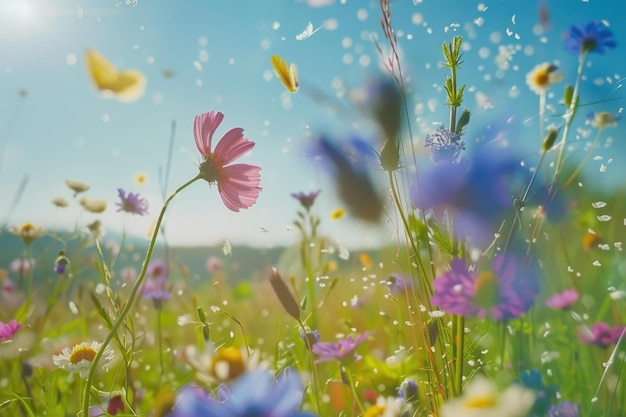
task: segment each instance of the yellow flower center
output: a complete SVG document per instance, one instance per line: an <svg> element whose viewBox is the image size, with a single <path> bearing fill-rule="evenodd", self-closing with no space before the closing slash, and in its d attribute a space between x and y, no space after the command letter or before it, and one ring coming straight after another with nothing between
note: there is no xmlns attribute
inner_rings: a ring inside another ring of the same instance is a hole
<svg viewBox="0 0 626 417"><path fill-rule="evenodd" d="M384 414L385 408L379 405L375 405L367 409L363 415L363 417L378 417Z"/></svg>
<svg viewBox="0 0 626 417"><path fill-rule="evenodd" d="M95 357L97 353L92 347L88 346L75 346L72 351L71 356L70 354L69 361L73 364L77 364L83 360L90 362L92 362Z"/></svg>
<svg viewBox="0 0 626 417"><path fill-rule="evenodd" d="M493 395L488 395L482 394L484 395L479 395L468 398L464 403L465 409L488 409L493 408L496 404L496 399Z"/></svg>
<svg viewBox="0 0 626 417"><path fill-rule="evenodd" d="M23 224L21 228L21 234L24 235L29 235L34 232L35 227L32 223L28 222L28 223Z"/></svg>
<svg viewBox="0 0 626 417"><path fill-rule="evenodd" d="M482 307L491 307L497 303L499 294L499 285L497 277L492 272L481 272L478 276L474 284L475 294L475 299Z"/></svg>
<svg viewBox="0 0 626 417"><path fill-rule="evenodd" d="M211 366L211 372L220 379L233 379L244 373L246 368L243 356L240 350L233 347L227 347L219 350L213 359Z"/></svg>
<svg viewBox="0 0 626 417"><path fill-rule="evenodd" d="M549 73L546 71L538 71L535 75L534 80L535 84L540 87L547 87L549 83Z"/></svg>

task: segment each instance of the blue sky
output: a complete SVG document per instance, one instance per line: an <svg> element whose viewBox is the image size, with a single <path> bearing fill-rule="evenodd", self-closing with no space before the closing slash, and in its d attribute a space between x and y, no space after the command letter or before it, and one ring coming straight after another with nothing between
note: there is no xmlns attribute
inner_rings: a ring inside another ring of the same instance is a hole
<svg viewBox="0 0 626 417"><path fill-rule="evenodd" d="M214 244L226 240L263 246L293 243L298 237L288 226L299 206L289 193L322 189L316 211L323 220L322 230L343 245L352 246L394 242L393 225L367 226L348 218L330 221L330 212L341 206L328 178L302 155L310 136L324 131L340 138L357 129L372 133L365 118L354 110L349 118L340 119L306 93L316 88L341 105L350 107L350 93L342 95L337 84L353 90L381 73L379 54L371 39L377 35L385 45L379 23L380 13L378 1L358 0L232 0L138 1L135 6L123 0L0 0L0 147L3 151L0 167L0 214L5 220L22 178L29 177L22 199L9 219L9 226L30 220L49 228L72 228L100 218L107 229L145 236L162 203L158 174L166 161L172 121L177 125L168 191L195 176L200 158L193 141L192 126L195 115L216 109L226 115L217 137L233 127L241 127L257 147L243 161L262 166L262 191L257 205L242 213L230 213L206 182L197 182L181 194L170 207L167 219L169 239L176 244ZM509 144L530 155L538 149L537 120L538 98L525 86L525 74L537 64L544 61L557 62L566 82L573 83L578 60L561 49L562 36L572 23L584 23L596 19L606 19L618 42L618 50L591 57L582 88L582 103L598 102L587 109L617 113L624 105L622 82L626 67L622 49L626 42L626 2L555 0L546 2L552 28L539 35L533 31L539 22L539 1L393 0L390 6L410 91L412 126L418 139L448 120L441 85L446 72L439 68L442 43L462 34L466 47L461 82L467 84L466 104L475 114L465 140L472 145L487 126L506 127ZM148 78L146 94L135 103L122 103L101 97L88 79L83 57L86 48L96 48L119 68L136 68ZM623 127L606 131L615 141L597 152L605 159L589 163L588 174L598 178L594 185L605 188L622 184ZM92 185L86 197L109 200L109 208L102 216L82 212L76 201L68 208L55 208L49 201L56 196L72 200L64 179L80 180ZM269 57L275 53L298 65L302 90L290 96L273 74ZM143 218L114 212L118 186L141 194L150 201L150 216ZM296 39L310 21L318 31L304 41ZM147 172L150 181L139 187L133 180L138 172ZM582 137L574 146L578 156L587 139ZM549 100L558 115L558 96ZM607 172L598 175L601 162L607 164ZM505 54L510 54L507 68L501 67ZM17 94L22 88L29 92L25 98ZM165 70L173 72L173 77L163 77Z"/></svg>

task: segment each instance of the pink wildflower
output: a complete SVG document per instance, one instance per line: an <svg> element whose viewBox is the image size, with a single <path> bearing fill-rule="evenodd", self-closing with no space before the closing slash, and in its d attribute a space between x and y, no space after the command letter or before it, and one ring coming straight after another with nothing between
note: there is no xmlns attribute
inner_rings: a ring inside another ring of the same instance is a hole
<svg viewBox="0 0 626 417"><path fill-rule="evenodd" d="M196 116L194 123L194 136L197 147L204 159L200 166L201 177L211 184L217 183L219 194L228 209L237 212L241 209L245 209L255 204L261 191L260 185L260 167L247 164L230 164L236 159L251 151L256 144L244 137L242 128L234 128L226 133L211 152L213 134L223 120L224 115L220 112L211 112Z"/></svg>
<svg viewBox="0 0 626 417"><path fill-rule="evenodd" d="M570 288L559 293L553 295L546 300L546 305L553 309L566 309L570 307L579 299L579 295L578 291L574 288Z"/></svg>
<svg viewBox="0 0 626 417"><path fill-rule="evenodd" d="M21 328L21 324L14 320L12 320L6 324L0 321L0 341L10 340L17 331Z"/></svg>

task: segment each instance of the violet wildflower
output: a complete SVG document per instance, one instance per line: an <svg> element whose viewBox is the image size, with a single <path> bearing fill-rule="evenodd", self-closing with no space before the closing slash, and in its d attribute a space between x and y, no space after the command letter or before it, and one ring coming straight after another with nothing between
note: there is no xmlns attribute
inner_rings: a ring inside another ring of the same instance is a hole
<svg viewBox="0 0 626 417"><path fill-rule="evenodd" d="M314 331L307 331L306 333L302 331L301 330L300 335L307 347L312 346L318 342L320 341L321 337L318 331L316 330L312 330Z"/></svg>
<svg viewBox="0 0 626 417"><path fill-rule="evenodd" d="M184 389L179 393L174 409L166 417L184 417L193 416L216 417L306 417L313 416L313 414L298 411L304 391L302 383L297 373L288 369L276 378L268 371L261 371L246 373L232 386L230 398L226 401L221 403L208 395L204 396L194 390Z"/></svg>
<svg viewBox="0 0 626 417"><path fill-rule="evenodd" d="M553 295L546 300L546 305L553 309L557 309L561 310L566 309L570 307L578 300L580 296L578 292L575 288L571 288L563 291L559 293Z"/></svg>
<svg viewBox="0 0 626 417"><path fill-rule="evenodd" d="M148 267L148 275L152 278L158 281L163 281L167 279L168 273L168 268L166 262L162 260L158 259L153 259Z"/></svg>
<svg viewBox="0 0 626 417"><path fill-rule="evenodd" d="M492 270L478 272L469 270L463 259L454 259L449 266L451 270L435 279L434 283L435 293L431 299L432 304L448 312L464 316L476 316L482 318L490 318L500 321L517 317L526 312L533 303L538 290L537 278L534 271L523 269L511 255L501 255L494 258Z"/></svg>
<svg viewBox="0 0 626 417"><path fill-rule="evenodd" d="M123 188L118 188L118 195L121 201L116 203L118 207L117 212L123 211L128 213L142 215L148 214L148 202L146 199L140 198L139 194L130 192L126 196L126 192Z"/></svg>
<svg viewBox="0 0 626 417"><path fill-rule="evenodd" d="M460 139L460 135L452 132L442 127L440 127L433 133L426 136L425 141L425 147L430 149L432 153L432 158L435 162L446 161L452 162L456 160L459 155L461 150L465 150L465 142Z"/></svg>
<svg viewBox="0 0 626 417"><path fill-rule="evenodd" d="M404 294L408 290L412 289L412 281L407 279L407 278L400 274L394 273L388 276L385 282L384 282L389 291L393 295L397 295Z"/></svg>
<svg viewBox="0 0 626 417"><path fill-rule="evenodd" d="M610 49L614 49L617 45L612 33L604 23L600 21L593 21L584 26L580 24L576 24L571 27L565 38L563 45L564 49L573 54L584 54L592 52L596 52L599 54L603 54Z"/></svg>
<svg viewBox="0 0 626 417"><path fill-rule="evenodd" d="M59 275L64 275L67 270L70 264L69 258L65 257L65 253L62 249L61 252L60 250L57 258L56 257L54 268L53 268L55 273Z"/></svg>
<svg viewBox="0 0 626 417"><path fill-rule="evenodd" d="M578 334L581 341L585 343L597 345L605 348L617 342L622 336L622 334L626 332L626 327L620 326L612 327L606 323L602 322L598 322L590 326L578 330Z"/></svg>
<svg viewBox="0 0 626 417"><path fill-rule="evenodd" d="M312 347L312 352L318 356L316 363L338 360L343 363L348 363L358 361L362 358L355 353L356 348L365 341L369 333L365 332L355 339L353 335L351 335L334 343L332 342L317 342Z"/></svg>
<svg viewBox="0 0 626 417"><path fill-rule="evenodd" d="M300 193L292 193L291 196L299 201L302 207L307 211L309 211L313 204L314 204L315 200L321 191L322 190L317 191L308 193L298 192Z"/></svg>
<svg viewBox="0 0 626 417"><path fill-rule="evenodd" d="M548 411L546 417L580 417L580 404L569 401L564 401L557 404L552 405Z"/></svg>
<svg viewBox="0 0 626 417"><path fill-rule="evenodd" d="M406 378L401 384L398 390L398 396L404 400L405 402L416 401L418 400L418 392L419 394L417 383L414 379Z"/></svg>
<svg viewBox="0 0 626 417"><path fill-rule="evenodd" d="M21 328L21 324L14 319L9 322L5 324L0 320L0 341L11 340L14 334Z"/></svg>

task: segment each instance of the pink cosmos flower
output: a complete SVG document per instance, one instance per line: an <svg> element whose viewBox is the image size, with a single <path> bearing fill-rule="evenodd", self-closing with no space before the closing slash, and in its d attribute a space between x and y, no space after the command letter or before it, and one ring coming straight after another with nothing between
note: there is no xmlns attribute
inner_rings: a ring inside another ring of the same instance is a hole
<svg viewBox="0 0 626 417"><path fill-rule="evenodd" d="M571 288L558 293L553 295L546 300L546 305L553 309L566 309L572 306L580 297L578 292L575 288Z"/></svg>
<svg viewBox="0 0 626 417"><path fill-rule="evenodd" d="M194 123L194 136L197 147L204 159L200 166L201 177L211 184L217 183L219 193L226 207L231 210L237 212L241 209L245 209L255 204L261 191L260 185L260 167L247 164L230 164L236 159L248 153L256 144L244 137L242 128L233 128L223 136L213 151L211 151L213 134L219 126L224 117L223 113L214 111L196 116Z"/></svg>

